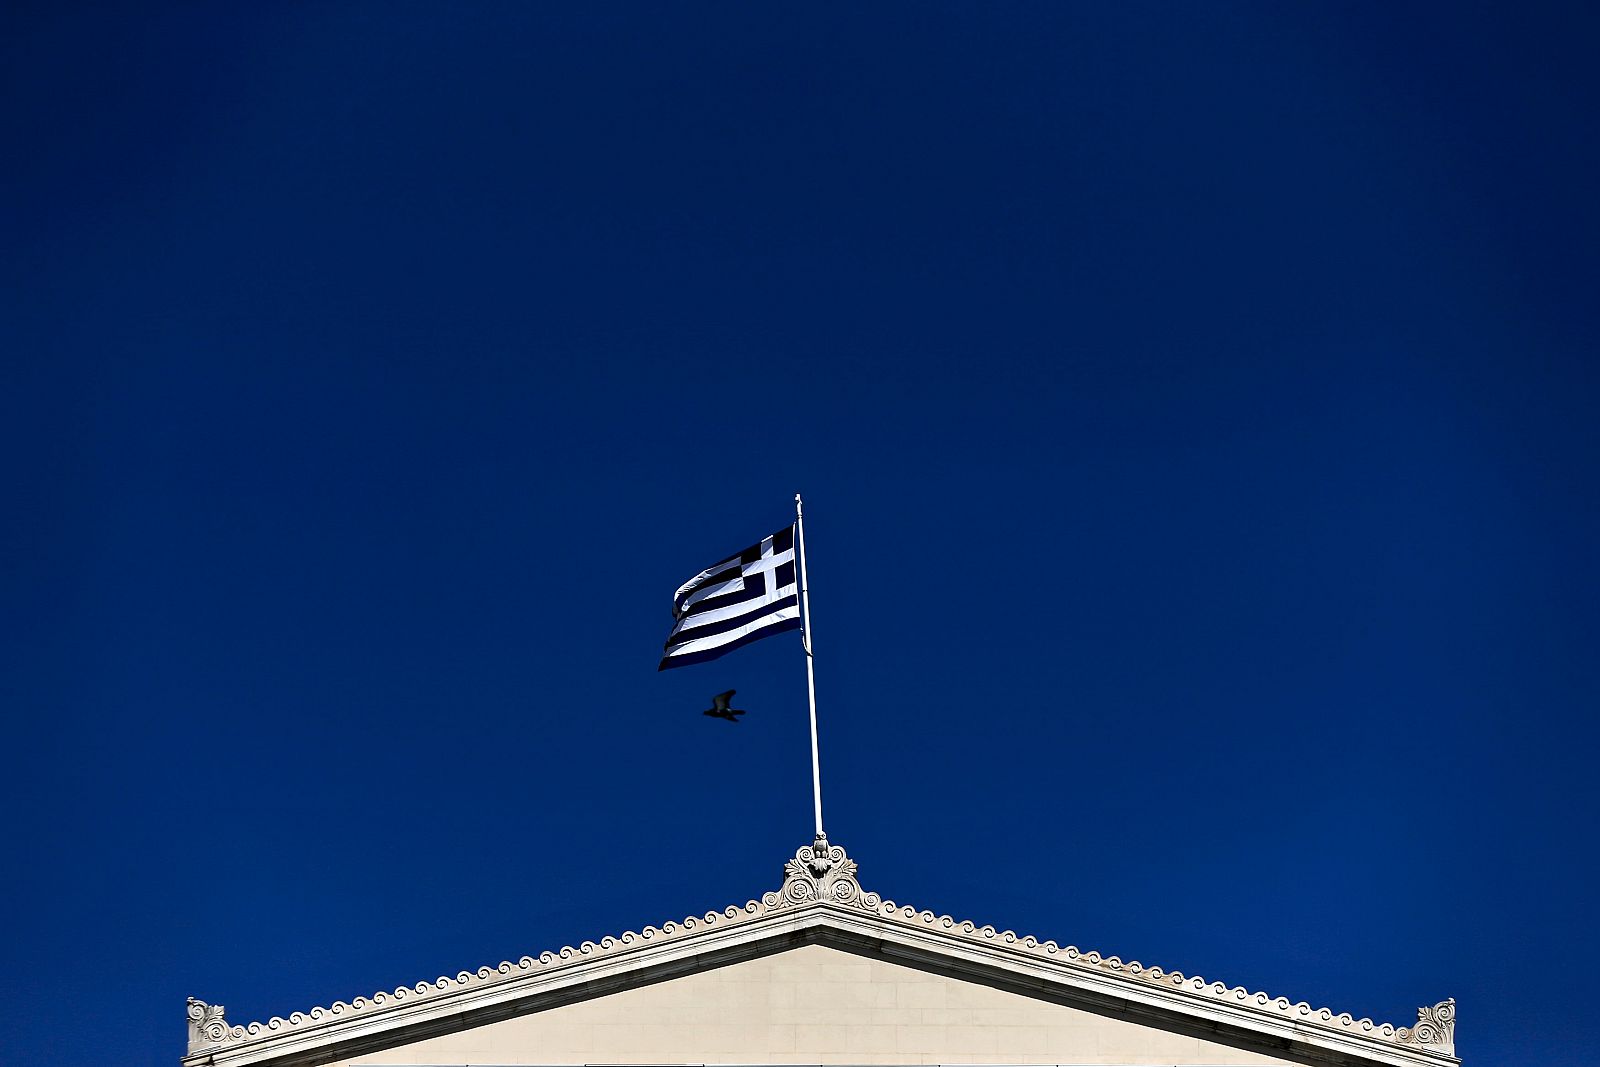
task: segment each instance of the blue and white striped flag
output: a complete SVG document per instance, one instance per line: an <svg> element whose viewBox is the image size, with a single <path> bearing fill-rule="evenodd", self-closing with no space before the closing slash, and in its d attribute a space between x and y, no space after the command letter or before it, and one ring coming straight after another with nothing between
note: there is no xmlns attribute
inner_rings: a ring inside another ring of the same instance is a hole
<svg viewBox="0 0 1600 1067"><path fill-rule="evenodd" d="M706 662L760 638L801 627L794 547L794 527L789 525L752 546L703 570L675 591L673 612L675 621L658 670Z"/></svg>

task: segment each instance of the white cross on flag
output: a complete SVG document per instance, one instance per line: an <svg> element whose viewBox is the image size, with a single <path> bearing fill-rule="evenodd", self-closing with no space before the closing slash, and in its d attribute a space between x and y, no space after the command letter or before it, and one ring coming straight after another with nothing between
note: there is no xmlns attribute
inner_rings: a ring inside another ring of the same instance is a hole
<svg viewBox="0 0 1600 1067"><path fill-rule="evenodd" d="M676 591L673 611L675 622L657 670L705 662L760 638L801 627L794 550L794 527L788 526L756 544L703 570Z"/></svg>

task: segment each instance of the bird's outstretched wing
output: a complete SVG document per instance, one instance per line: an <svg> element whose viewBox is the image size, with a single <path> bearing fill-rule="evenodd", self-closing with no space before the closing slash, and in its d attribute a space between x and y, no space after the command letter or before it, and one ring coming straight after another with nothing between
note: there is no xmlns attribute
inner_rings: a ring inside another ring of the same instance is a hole
<svg viewBox="0 0 1600 1067"><path fill-rule="evenodd" d="M725 711L729 708L729 704L736 691L731 689L713 697L713 706L720 711Z"/></svg>

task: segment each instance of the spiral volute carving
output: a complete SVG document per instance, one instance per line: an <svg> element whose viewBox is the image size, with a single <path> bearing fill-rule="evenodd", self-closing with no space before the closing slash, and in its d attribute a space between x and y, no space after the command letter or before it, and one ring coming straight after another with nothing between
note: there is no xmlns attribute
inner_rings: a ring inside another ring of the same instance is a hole
<svg viewBox="0 0 1600 1067"><path fill-rule="evenodd" d="M223 1044L230 1037L230 1029L224 1017L225 1009L224 1005L212 1005L192 997L187 999L188 1043L190 1052Z"/></svg>
<svg viewBox="0 0 1600 1067"><path fill-rule="evenodd" d="M1453 1044L1455 1016L1455 1000L1451 998L1430 1007L1419 1008L1416 1026L1398 1029L1395 1039L1401 1043L1439 1049L1453 1055Z"/></svg>
<svg viewBox="0 0 1600 1067"><path fill-rule="evenodd" d="M857 879L857 865L840 846L830 844L824 836L819 834L813 843L797 850L794 858L785 863L785 882L779 891L763 895L763 904L769 909L807 904L823 900L838 905L876 910L879 902L877 895L864 893Z"/></svg>

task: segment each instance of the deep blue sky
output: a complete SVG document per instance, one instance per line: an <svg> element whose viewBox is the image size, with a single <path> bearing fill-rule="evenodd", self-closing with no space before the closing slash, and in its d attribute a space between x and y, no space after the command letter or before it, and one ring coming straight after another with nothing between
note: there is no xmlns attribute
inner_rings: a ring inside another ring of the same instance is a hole
<svg viewBox="0 0 1600 1067"><path fill-rule="evenodd" d="M1510 5L916 5L900 7L480 8L364 5L12 6L0 26L0 478L0 802L5 810L0 1060L171 1065L184 1050L183 997L202 995L243 1023L744 900L778 883L782 860L811 836L803 661L792 633L699 668L656 674L673 588L700 567L788 521L794 491L806 493L828 826L873 888L896 900L1400 1024L1447 994L1460 999L1459 1050L1472 1063L1582 1064L1593 1055L1592 993L1570 976L1593 961L1600 565L1596 20L1591 12ZM734 686L751 715L737 729L699 716L709 694Z"/></svg>

